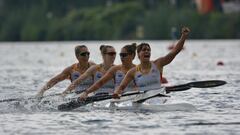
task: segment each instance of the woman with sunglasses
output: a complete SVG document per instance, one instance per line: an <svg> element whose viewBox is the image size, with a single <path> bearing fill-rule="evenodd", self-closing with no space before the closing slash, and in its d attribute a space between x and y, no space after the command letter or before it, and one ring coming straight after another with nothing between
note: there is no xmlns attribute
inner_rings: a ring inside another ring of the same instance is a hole
<svg viewBox="0 0 240 135"><path fill-rule="evenodd" d="M104 76L90 87L85 91L80 94L80 98L83 100L87 98L88 94L96 91L100 88L111 79L114 79L115 87L115 88L118 87L126 74L131 68L135 67L135 66L132 62L135 57L136 53L136 43L134 43L130 45L125 45L121 50L120 56L122 64L111 67ZM130 82L130 83L125 91L129 91L137 88L134 81Z"/></svg>
<svg viewBox="0 0 240 135"><path fill-rule="evenodd" d="M172 62L172 61L175 57L182 49L185 41L190 31L188 27L183 27L181 33L182 33L181 37L176 45L173 50L163 57L161 57L153 61L150 61L151 51L149 44L145 43L141 43L137 48L138 57L140 61L140 64L128 71L128 72L124 78L120 85L114 92L114 98L119 98L123 91L132 80L135 80L138 90L145 90L143 91L150 90L159 89L161 85L160 76L163 67Z"/></svg>
<svg viewBox="0 0 240 135"><path fill-rule="evenodd" d="M103 59L103 63L101 64L95 65L91 67L83 74L77 79L74 81L72 83L63 93L62 96L64 96L69 93L85 80L86 78L90 77L94 78L94 82L98 81L107 71L108 69L112 67L116 56L116 52L114 48L112 46L106 45L102 45L100 48L101 54ZM101 90L94 94L100 94L113 93L114 87L114 80L109 80L102 88Z"/></svg>
<svg viewBox="0 0 240 135"><path fill-rule="evenodd" d="M64 80L68 79L72 82L75 80L89 68L91 66L96 64L92 62L89 62L89 56L90 54L88 48L84 45L79 45L75 47L75 55L78 61L78 63L76 63L66 68L59 74L55 76L46 83L47 84L43 86L39 92L38 91L37 97L42 97L45 91L49 89L55 85L56 84ZM92 78L89 78L82 82L81 87L78 87L77 90L79 90L87 88L93 84L93 82Z"/></svg>

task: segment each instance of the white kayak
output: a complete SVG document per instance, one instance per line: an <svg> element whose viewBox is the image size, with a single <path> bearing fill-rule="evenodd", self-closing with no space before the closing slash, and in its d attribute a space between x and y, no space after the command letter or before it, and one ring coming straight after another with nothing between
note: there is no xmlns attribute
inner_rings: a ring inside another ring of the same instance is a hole
<svg viewBox="0 0 240 135"><path fill-rule="evenodd" d="M102 103L95 103L91 105L95 108L102 109L119 110L136 111L149 111L153 112L166 111L195 111L197 110L195 106L189 103L185 102L170 102L166 101L166 102L161 104L157 103L156 104L152 103L135 103L131 101L121 102L123 103L108 101L109 102L103 101L106 103L100 102Z"/></svg>
<svg viewBox="0 0 240 135"><path fill-rule="evenodd" d="M96 109L112 110L116 110L133 111L148 111L153 112L170 111L196 111L197 109L195 106L189 103L183 102L169 103L167 102L163 104L154 104L138 103L134 103L130 102L126 103L116 103L112 102L108 103L104 102L106 103L96 103L89 105L92 107ZM81 111L82 107L81 107L77 109L80 109ZM90 106L86 106L83 108L88 107Z"/></svg>
<svg viewBox="0 0 240 135"><path fill-rule="evenodd" d="M139 91L124 93L122 97L119 99L112 99L112 95L101 95L93 96L87 100L83 101L81 101L77 98L76 98L65 104L62 104L58 106L58 110L67 111L74 109L83 109L82 107L86 106L87 107L92 107L101 109L122 110L131 110L136 111L140 110L159 111L193 111L197 109L192 105L192 104L184 102L172 102L173 98L169 98L170 96L166 94L166 90L165 88L161 88L159 89L152 90L146 91Z"/></svg>
<svg viewBox="0 0 240 135"><path fill-rule="evenodd" d="M92 104L93 107L98 108L102 108L113 110L119 110L138 111L151 111L155 112L164 111L195 111L197 110L195 106L189 103L182 101L173 100L173 98L171 98L167 95L165 96L165 90L163 89L158 89L160 90L155 90L147 92L142 94L129 96L125 97L121 97L121 99L114 99L103 101L96 103ZM162 97L163 96L153 97L157 94L155 93L162 93L164 96ZM148 99L143 102L138 103L137 101L139 101L143 99Z"/></svg>

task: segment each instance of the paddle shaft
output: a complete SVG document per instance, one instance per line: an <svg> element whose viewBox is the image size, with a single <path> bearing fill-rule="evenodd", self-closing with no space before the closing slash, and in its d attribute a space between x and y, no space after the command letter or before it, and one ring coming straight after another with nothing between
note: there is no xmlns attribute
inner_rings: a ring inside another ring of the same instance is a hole
<svg viewBox="0 0 240 135"><path fill-rule="evenodd" d="M33 99L37 99L38 97L30 97L28 98L16 98L8 99L4 99L0 100L0 104L2 102L7 102L16 101L29 100ZM55 93L57 94L46 95L48 96L39 97L40 98L50 97L54 96L58 96L62 94L63 93Z"/></svg>
<svg viewBox="0 0 240 135"><path fill-rule="evenodd" d="M51 94L46 96L40 97L35 97L23 98L19 98L5 99L0 100L0 103L3 102L20 101L25 100L38 99L39 98L40 99L48 97L59 96L63 94L61 93L54 93L56 94ZM80 90L82 91L77 91L74 93L79 94L85 90ZM70 94L74 92L69 92L71 93L67 93Z"/></svg>

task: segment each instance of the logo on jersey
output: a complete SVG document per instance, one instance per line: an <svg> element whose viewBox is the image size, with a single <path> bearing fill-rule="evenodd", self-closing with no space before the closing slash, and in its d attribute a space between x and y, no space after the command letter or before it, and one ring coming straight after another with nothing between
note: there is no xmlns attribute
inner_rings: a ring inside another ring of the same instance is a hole
<svg viewBox="0 0 240 135"><path fill-rule="evenodd" d="M121 74L119 74L118 77L123 77L123 75Z"/></svg>
<svg viewBox="0 0 240 135"><path fill-rule="evenodd" d="M99 73L97 73L96 76L97 78L101 78L103 76Z"/></svg>
<svg viewBox="0 0 240 135"><path fill-rule="evenodd" d="M138 77L136 78L139 78L143 75L140 74L136 76Z"/></svg>
<svg viewBox="0 0 240 135"><path fill-rule="evenodd" d="M80 73L76 72L75 71L72 75L72 80L73 80L77 79L80 75Z"/></svg>

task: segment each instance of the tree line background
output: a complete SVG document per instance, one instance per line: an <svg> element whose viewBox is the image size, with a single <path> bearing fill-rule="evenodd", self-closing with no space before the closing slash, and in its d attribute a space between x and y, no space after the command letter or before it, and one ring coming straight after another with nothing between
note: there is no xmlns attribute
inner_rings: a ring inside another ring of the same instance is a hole
<svg viewBox="0 0 240 135"><path fill-rule="evenodd" d="M192 32L191 33L190 38L195 39L240 39L240 13L233 13L225 14L219 11L215 11L208 14L199 14L193 1L194 0L182 0L177 4L173 5L167 0L0 0L0 41L24 41L75 40L109 40L142 39L170 39L174 37L173 32L173 28L176 28L177 32L174 36L178 36L180 28L185 25L190 27Z"/></svg>

